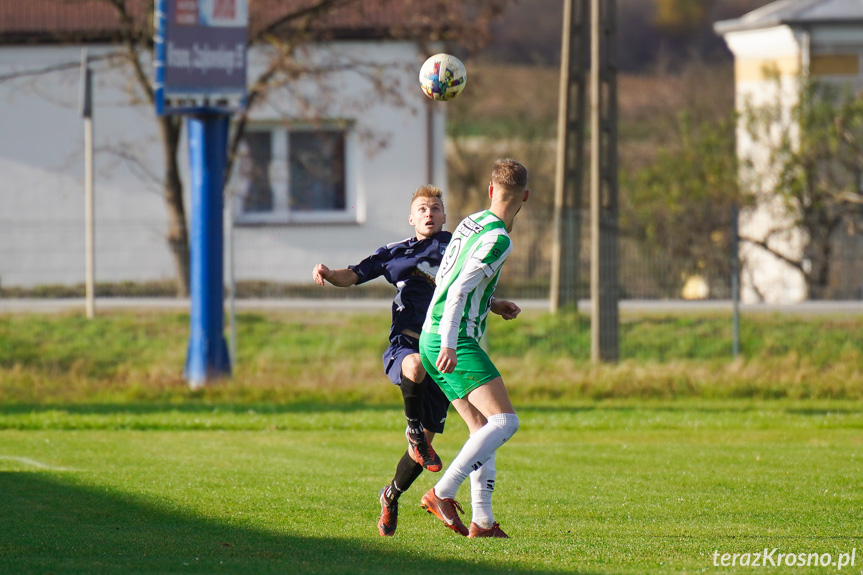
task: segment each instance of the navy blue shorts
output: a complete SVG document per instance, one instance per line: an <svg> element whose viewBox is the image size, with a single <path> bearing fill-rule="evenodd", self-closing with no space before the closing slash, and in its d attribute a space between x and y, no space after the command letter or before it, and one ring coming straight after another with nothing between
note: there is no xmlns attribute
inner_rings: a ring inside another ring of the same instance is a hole
<svg viewBox="0 0 863 575"><path fill-rule="evenodd" d="M449 405L449 401L435 382L427 377L423 402L423 410L422 423L425 429L435 433L443 433ZM383 363L385 372L391 381L396 385L400 385L402 378L401 364L406 356L419 352L419 341L409 336L402 334L397 336L395 341L387 349L383 355Z"/></svg>

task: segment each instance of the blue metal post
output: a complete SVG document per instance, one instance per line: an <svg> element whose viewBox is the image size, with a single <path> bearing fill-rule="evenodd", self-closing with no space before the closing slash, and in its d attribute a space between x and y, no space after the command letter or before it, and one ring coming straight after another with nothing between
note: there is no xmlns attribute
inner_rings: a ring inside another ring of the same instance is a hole
<svg viewBox="0 0 863 575"><path fill-rule="evenodd" d="M191 330L184 376L193 389L203 387L208 381L230 376L230 361L224 336L223 279L223 190L227 153L228 115L213 113L187 117L191 180L190 294L191 298L190 322Z"/></svg>

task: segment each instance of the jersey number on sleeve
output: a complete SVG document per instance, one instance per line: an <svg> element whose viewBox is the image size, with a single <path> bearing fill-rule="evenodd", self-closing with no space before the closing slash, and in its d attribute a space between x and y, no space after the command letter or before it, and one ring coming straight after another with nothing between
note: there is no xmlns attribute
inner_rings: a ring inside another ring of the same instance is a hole
<svg viewBox="0 0 863 575"><path fill-rule="evenodd" d="M444 255L443 260L441 263L440 274L441 279L444 279L454 268L459 256L462 243L462 238L453 238Z"/></svg>

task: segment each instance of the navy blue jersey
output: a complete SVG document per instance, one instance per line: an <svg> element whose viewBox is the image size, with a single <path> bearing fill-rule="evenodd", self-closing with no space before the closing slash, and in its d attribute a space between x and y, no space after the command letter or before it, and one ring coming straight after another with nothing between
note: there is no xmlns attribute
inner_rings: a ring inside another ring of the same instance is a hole
<svg viewBox="0 0 863 575"><path fill-rule="evenodd" d="M435 278L443 255L451 238L451 232L442 231L430 238L419 240L414 237L382 247L373 254L356 265L347 267L358 275L358 285L382 276L398 289L392 305L392 324L390 334L391 342L405 329L420 333L435 287Z"/></svg>

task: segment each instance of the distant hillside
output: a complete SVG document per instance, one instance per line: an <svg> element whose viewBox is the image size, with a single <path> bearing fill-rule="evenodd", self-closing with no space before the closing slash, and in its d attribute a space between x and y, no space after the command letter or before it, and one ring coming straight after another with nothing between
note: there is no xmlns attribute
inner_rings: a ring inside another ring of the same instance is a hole
<svg viewBox="0 0 863 575"><path fill-rule="evenodd" d="M558 67L493 63L468 60L469 80L464 94L448 104L448 130L451 136L479 136L502 138L552 139L556 138L560 75ZM720 64L689 63L672 72L648 74L622 73L618 78L619 128L622 141L650 143L648 148L653 149L676 130L679 113L685 111L698 121L727 116L734 108L733 68L729 62Z"/></svg>
<svg viewBox="0 0 863 575"><path fill-rule="evenodd" d="M657 20L657 3L665 0L617 0L618 22L618 58L621 71L642 73L673 68L684 61L696 58L709 62L728 62L732 58L722 39L712 31L712 22L738 17L768 3L772 0L702 0L708 7L701 22L684 22L673 28L667 22L664 28ZM559 66L563 0L514 0L513 4L493 27L491 42L477 57L489 62L552 66Z"/></svg>

